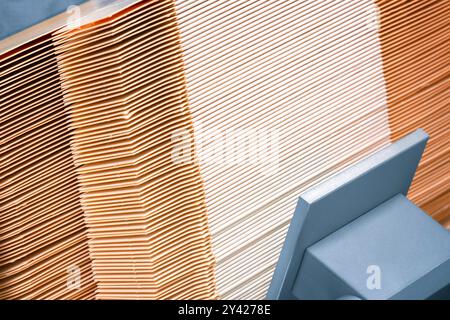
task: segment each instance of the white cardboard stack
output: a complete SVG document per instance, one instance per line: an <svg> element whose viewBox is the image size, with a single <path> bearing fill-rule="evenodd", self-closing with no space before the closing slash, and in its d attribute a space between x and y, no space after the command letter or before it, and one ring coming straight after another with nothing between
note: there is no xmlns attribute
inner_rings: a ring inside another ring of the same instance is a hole
<svg viewBox="0 0 450 320"><path fill-rule="evenodd" d="M184 55L189 102L194 122L195 136L205 188L208 214L213 243L213 251L217 259L216 278L219 296L229 299L264 299L299 193L359 158L389 143L389 130L386 105L386 95L382 69L378 32L374 23L376 8L372 1L331 1L327 0L305 1L199 1L177 0L177 9Z"/></svg>

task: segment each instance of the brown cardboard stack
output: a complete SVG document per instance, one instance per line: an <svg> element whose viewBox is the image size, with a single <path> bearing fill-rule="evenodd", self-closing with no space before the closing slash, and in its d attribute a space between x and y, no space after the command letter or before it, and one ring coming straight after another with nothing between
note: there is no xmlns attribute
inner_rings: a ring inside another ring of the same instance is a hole
<svg viewBox="0 0 450 320"><path fill-rule="evenodd" d="M79 199L79 190L69 142L69 129L60 84L57 65L50 36L43 37L0 56L0 97L1 139L0 258L0 299L92 299L95 295L95 285L92 277L85 225Z"/></svg>
<svg viewBox="0 0 450 320"><path fill-rule="evenodd" d="M86 216L93 269L98 286L98 299L114 298L199 299L215 298L214 266L201 177L195 161L174 161L174 150L184 141L181 149L188 152L181 157L195 157L192 139L192 124L186 96L182 57L179 45L178 29L172 0L141 2L107 18L86 24L77 29L62 31L54 35L65 100L68 106L74 131L72 146L76 163L80 165L78 174L82 195L82 203ZM178 137L175 132L187 133Z"/></svg>
<svg viewBox="0 0 450 320"><path fill-rule="evenodd" d="M442 223L450 226L448 110L450 61L448 26L450 1L411 1L377 0L381 13L381 34L374 23L375 0L313 0L309 1L241 0L121 0L113 1L91 1L81 6L79 22L63 15L17 37L21 44L0 55L1 174L0 219L0 298L111 299L264 299L299 194L359 159L418 128L423 128L432 136L409 196Z"/></svg>
<svg viewBox="0 0 450 320"><path fill-rule="evenodd" d="M417 128L423 128L431 137L408 196L437 220L450 227L450 164L448 160L450 148L449 128L450 118L449 108L450 94L450 34L449 30L450 16L450 0L432 1L406 1L378 0L381 13L381 31L382 53L388 96L391 136L394 141Z"/></svg>

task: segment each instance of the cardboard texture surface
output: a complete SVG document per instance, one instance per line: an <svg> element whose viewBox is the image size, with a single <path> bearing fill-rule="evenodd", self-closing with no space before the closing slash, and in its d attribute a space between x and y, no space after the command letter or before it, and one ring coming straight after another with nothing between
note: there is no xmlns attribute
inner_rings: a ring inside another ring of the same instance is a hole
<svg viewBox="0 0 450 320"><path fill-rule="evenodd" d="M100 5L91 0L81 6L80 27L67 26L67 13L57 16L0 42L1 189L0 244L0 298L65 299L264 299L300 193L420 126L430 134L430 141L408 197L443 224L450 226L449 202L448 131L449 56L448 41L449 1L300 1L254 1L126 0ZM378 7L381 13L381 29L377 23Z"/></svg>
<svg viewBox="0 0 450 320"><path fill-rule="evenodd" d="M215 298L214 263L208 226L202 181L196 162L179 164L172 161L172 153L177 141L171 137L178 129L192 133L191 115L188 108L176 17L173 1L145 1L107 19L72 30L63 30L54 36L65 100L70 114L73 131L72 148L76 162L80 165L78 175L82 196L81 202L85 211L93 269L98 288L97 299L208 299ZM189 152L194 154L193 143Z"/></svg>
<svg viewBox="0 0 450 320"><path fill-rule="evenodd" d="M450 148L449 130L450 70L450 36L448 30L450 19L450 2L445 0L437 1L376 1L380 8L381 18L380 38L381 36L383 63L388 95L389 119L392 141L397 139L417 128L423 128L431 136L408 196L411 200L444 225L450 226L450 164L448 160Z"/></svg>
<svg viewBox="0 0 450 320"><path fill-rule="evenodd" d="M2 56L0 69L1 79L0 115L2 120L1 143L1 163L0 272L0 299L93 299L95 295L95 286L92 275L86 231L79 196L79 188L71 151L69 126L64 104L55 54L50 36L45 36L36 40L33 44L20 47L13 53ZM69 270L75 270L72 287L67 284Z"/></svg>
<svg viewBox="0 0 450 320"><path fill-rule="evenodd" d="M368 23L368 12L375 7L373 1L204 1L198 2L177 0L177 10L186 70L186 76L190 107L194 121L195 137L204 184L214 253L217 260L216 278L219 295L227 299L261 299L265 297L299 194L303 191L360 158L389 143L389 130L378 34ZM225 146L233 143L233 133L238 136L239 146L232 151ZM224 144L225 148L214 148L214 144ZM217 149L223 154L217 157Z"/></svg>

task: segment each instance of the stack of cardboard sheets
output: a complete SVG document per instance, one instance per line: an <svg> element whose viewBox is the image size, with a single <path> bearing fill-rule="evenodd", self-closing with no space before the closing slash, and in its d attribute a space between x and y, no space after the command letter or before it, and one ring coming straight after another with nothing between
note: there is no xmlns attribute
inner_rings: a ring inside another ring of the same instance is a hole
<svg viewBox="0 0 450 320"><path fill-rule="evenodd" d="M188 108L176 17L172 1L147 1L128 8L107 18L84 24L81 28L63 29L54 35L65 100L68 106L73 130L72 147L76 163L80 165L78 173L89 238L93 269L98 288L97 298L204 299L215 297L214 266L201 178L196 162L173 161L173 151L180 142L175 133L187 132L187 156L193 153L191 116Z"/></svg>
<svg viewBox="0 0 450 320"><path fill-rule="evenodd" d="M326 0L296 1L263 0L194 0L124 0L103 2L91 1L71 11L77 16L60 16L7 40L0 52L1 181L0 209L0 298L67 299L264 299L300 193L420 126L430 134L430 141L409 197L444 224L449 224L448 110L449 72L448 1Z"/></svg>
<svg viewBox="0 0 450 320"><path fill-rule="evenodd" d="M70 146L70 132L61 89L57 64L51 38L44 36L0 56L0 93L1 140L0 253L0 299L90 299L95 297L95 285L93 281L85 226L79 198L79 189Z"/></svg>
<svg viewBox="0 0 450 320"><path fill-rule="evenodd" d="M449 30L450 18L450 2L446 0L430 1L404 1L378 0L381 16L381 29L382 53L388 96L390 128L393 141L418 128L422 128L431 136L408 197L442 223L450 228L450 163L448 159L450 152L450 138L449 134L450 114L449 110L450 92L450 34Z"/></svg>
<svg viewBox="0 0 450 320"><path fill-rule="evenodd" d="M219 296L231 299L260 299L265 297L282 244L300 193L361 157L389 143L389 132L384 81L377 28L373 24L377 8L372 1L198 1L176 0L184 56L189 102L194 122L196 146L203 178L214 253L217 259L216 278Z"/></svg>

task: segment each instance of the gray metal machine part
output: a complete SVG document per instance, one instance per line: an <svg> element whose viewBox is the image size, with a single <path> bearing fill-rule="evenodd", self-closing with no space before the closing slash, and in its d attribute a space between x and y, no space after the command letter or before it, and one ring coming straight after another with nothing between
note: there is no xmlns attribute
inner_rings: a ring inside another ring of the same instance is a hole
<svg viewBox="0 0 450 320"><path fill-rule="evenodd" d="M434 297L440 292L446 292L450 282L450 233L405 197L407 193L428 139L427 134L422 130L418 130L303 193L300 197L267 295L267 299L423 299Z"/></svg>

